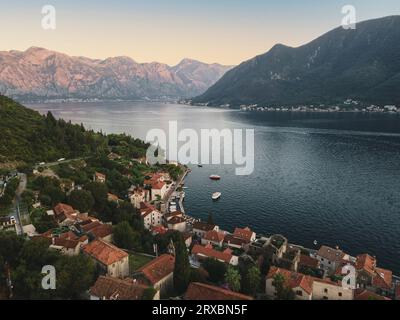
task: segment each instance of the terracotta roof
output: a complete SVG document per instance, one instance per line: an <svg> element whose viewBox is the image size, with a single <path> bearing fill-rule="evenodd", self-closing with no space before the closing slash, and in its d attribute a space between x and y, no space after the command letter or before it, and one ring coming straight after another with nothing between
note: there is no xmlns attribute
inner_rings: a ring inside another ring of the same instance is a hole
<svg viewBox="0 0 400 320"><path fill-rule="evenodd" d="M203 222L195 222L193 225L193 229L195 229L203 231L209 231L213 230L216 226L212 224L208 224Z"/></svg>
<svg viewBox="0 0 400 320"><path fill-rule="evenodd" d="M111 244L108 243L101 240L94 240L94 241L84 246L83 249L84 252L89 255L103 264L107 266L119 261L128 256L128 254L124 251Z"/></svg>
<svg viewBox="0 0 400 320"><path fill-rule="evenodd" d="M114 201L116 202L120 200L118 196L111 193L108 193L107 195L108 201Z"/></svg>
<svg viewBox="0 0 400 320"><path fill-rule="evenodd" d="M372 285L379 288L390 290L392 286L392 271L380 268L376 267L378 268L375 268L375 276L372 281Z"/></svg>
<svg viewBox="0 0 400 320"><path fill-rule="evenodd" d="M192 249L192 254L198 255L202 255L208 257L217 259L223 261L227 263L230 263L232 256L231 252L230 252L226 250L223 252L213 249L211 245L203 246L196 244Z"/></svg>
<svg viewBox="0 0 400 320"><path fill-rule="evenodd" d="M151 231L155 234L165 234L168 230L168 229L161 225L157 225L159 226L153 226L151 227Z"/></svg>
<svg viewBox="0 0 400 320"><path fill-rule="evenodd" d="M206 233L203 238L205 240L211 241L218 242L218 243L223 241L225 237L225 234L221 232L218 232L214 230L211 230Z"/></svg>
<svg viewBox="0 0 400 320"><path fill-rule="evenodd" d="M185 223L186 220L183 218L178 216L174 216L176 217L173 217L169 220L168 221L169 226L170 224L173 225L183 223Z"/></svg>
<svg viewBox="0 0 400 320"><path fill-rule="evenodd" d="M318 259L316 259L308 255L300 255L300 260L299 262L301 265L313 268L318 268L319 264L320 264Z"/></svg>
<svg viewBox="0 0 400 320"><path fill-rule="evenodd" d="M321 248L319 249L317 254L321 257L326 259L329 261L341 261L345 255L346 254L342 251L338 249L334 249L327 246L321 246Z"/></svg>
<svg viewBox="0 0 400 320"><path fill-rule="evenodd" d="M95 176L98 178L100 178L105 179L106 177L106 175L98 172L95 172Z"/></svg>
<svg viewBox="0 0 400 320"><path fill-rule="evenodd" d="M171 212L164 215L164 216L166 219L171 218L177 216L183 216L183 213L180 211L173 211L175 212Z"/></svg>
<svg viewBox="0 0 400 320"><path fill-rule="evenodd" d="M174 256L168 254L164 254L151 261L139 269L138 271L143 273L145 277L149 280L152 285L154 285L172 273L174 269L175 264L175 260Z"/></svg>
<svg viewBox="0 0 400 320"><path fill-rule="evenodd" d="M113 234L113 228L111 225L107 224L101 224L101 225L94 228L89 231L91 234L97 238L103 238Z"/></svg>
<svg viewBox="0 0 400 320"><path fill-rule="evenodd" d="M104 276L100 276L97 280L95 284L90 289L90 294L94 296L102 299L113 300L142 300L143 294L147 287L141 284L135 283L133 279L125 279L123 280L111 277Z"/></svg>
<svg viewBox="0 0 400 320"><path fill-rule="evenodd" d="M53 238L53 244L54 246L58 246L63 247L69 249L74 249L81 243L77 240L73 240L58 238Z"/></svg>
<svg viewBox="0 0 400 320"><path fill-rule="evenodd" d="M267 276L267 279L272 279L277 275L279 274L283 276L285 280L286 285L292 289L298 288L299 287L309 294L313 293L312 292L312 284L314 279L311 277L307 276L303 274L280 268L274 266L272 267L271 267Z"/></svg>
<svg viewBox="0 0 400 320"><path fill-rule="evenodd" d="M231 234L226 234L224 239L224 243L240 246L246 245L249 242L244 239L238 238Z"/></svg>
<svg viewBox="0 0 400 320"><path fill-rule="evenodd" d="M358 255L356 259L356 270L360 271L363 270L371 274L374 274L376 266L376 259L367 254L361 254L363 255Z"/></svg>
<svg viewBox="0 0 400 320"><path fill-rule="evenodd" d="M184 299L189 300L237 300L235 301L242 300L252 300L252 298L248 296L218 287L202 283L192 282L189 286L184 296Z"/></svg>
<svg viewBox="0 0 400 320"><path fill-rule="evenodd" d="M95 221L84 225L81 225L81 229L85 232L88 232L97 227L102 225L99 221Z"/></svg>
<svg viewBox="0 0 400 320"><path fill-rule="evenodd" d="M234 231L234 235L235 237L243 239L249 242L250 242L252 237L254 233L250 228L246 227L247 228L236 228Z"/></svg>
<svg viewBox="0 0 400 320"><path fill-rule="evenodd" d="M377 294L373 292L363 289L357 289L355 293L355 295L354 299L357 300L392 300L388 298Z"/></svg>
<svg viewBox="0 0 400 320"><path fill-rule="evenodd" d="M75 211L72 206L66 204L60 203L56 205L53 210L56 215L56 216L63 215L63 214L66 215L75 213Z"/></svg>
<svg viewBox="0 0 400 320"><path fill-rule="evenodd" d="M161 181L157 181L159 182L154 182L151 184L151 188L154 189L162 189L165 185L165 183Z"/></svg>

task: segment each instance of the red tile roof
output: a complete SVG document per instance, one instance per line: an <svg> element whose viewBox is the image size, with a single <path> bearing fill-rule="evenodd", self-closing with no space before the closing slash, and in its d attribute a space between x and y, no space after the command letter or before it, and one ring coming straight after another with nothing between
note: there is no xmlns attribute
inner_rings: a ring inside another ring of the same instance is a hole
<svg viewBox="0 0 400 320"><path fill-rule="evenodd" d="M344 259L345 253L342 251L338 249L334 249L327 246L321 246L321 248L319 249L317 254L322 257L328 260L329 261L340 261Z"/></svg>
<svg viewBox="0 0 400 320"><path fill-rule="evenodd" d="M218 287L202 283L192 282L189 286L184 296L184 299L189 300L237 300L235 301L244 300L252 300L252 298L248 296L228 290Z"/></svg>
<svg viewBox="0 0 400 320"><path fill-rule="evenodd" d="M214 229L216 226L212 224L208 224L203 222L195 222L193 225L193 229L195 229L203 231L209 231L214 230Z"/></svg>
<svg viewBox="0 0 400 320"><path fill-rule="evenodd" d="M245 239L238 238L231 234L226 234L224 239L224 243L230 244L238 246L242 246L248 244L248 241L244 240Z"/></svg>
<svg viewBox="0 0 400 320"><path fill-rule="evenodd" d="M113 234L113 228L111 225L107 224L101 224L101 225L94 228L89 231L94 237L99 238L103 238L109 236Z"/></svg>
<svg viewBox="0 0 400 320"><path fill-rule="evenodd" d="M154 285L172 273L174 269L175 264L175 260L174 256L168 254L164 254L151 261L139 269L138 271L143 273L145 277L149 280L152 285Z"/></svg>
<svg viewBox="0 0 400 320"><path fill-rule="evenodd" d="M55 212L56 216L63 215L67 215L75 213L75 211L72 206L66 204L60 203L56 205L53 210Z"/></svg>
<svg viewBox="0 0 400 320"><path fill-rule="evenodd" d="M84 246L83 249L84 252L100 262L105 265L110 265L114 263L122 260L123 258L128 257L128 254L124 251L111 244L108 243L101 240L94 240L94 241Z"/></svg>
<svg viewBox="0 0 400 320"><path fill-rule="evenodd" d="M313 268L318 268L319 264L320 264L318 259L312 257L308 255L300 255L300 259L299 264L301 264L301 265Z"/></svg>
<svg viewBox="0 0 400 320"><path fill-rule="evenodd" d="M369 291L365 289L357 289L355 293L354 300L392 300L388 298L377 294L373 292Z"/></svg>
<svg viewBox="0 0 400 320"><path fill-rule="evenodd" d="M232 254L228 250L223 252L213 249L211 245L203 246L196 244L192 249L192 254L198 255L202 255L208 257L217 259L223 261L229 264L232 258Z"/></svg>
<svg viewBox="0 0 400 320"><path fill-rule="evenodd" d="M170 220L169 219L167 223L170 225L180 224L181 223L185 223L186 220L182 217L176 216L174 218L173 216Z"/></svg>
<svg viewBox="0 0 400 320"><path fill-rule="evenodd" d="M53 238L53 245L63 247L69 249L76 249L77 246L81 244L80 243L78 240L73 240L58 238Z"/></svg>
<svg viewBox="0 0 400 320"><path fill-rule="evenodd" d="M85 232L88 232L97 227L103 225L98 221L93 221L95 222L86 223L88 224L81 225L81 229Z"/></svg>
<svg viewBox="0 0 400 320"><path fill-rule="evenodd" d="M204 236L203 239L209 241L218 242L218 243L223 241L225 237L225 234L221 232L218 232L214 230L210 230L212 231L208 231Z"/></svg>
<svg viewBox="0 0 400 320"><path fill-rule="evenodd" d="M376 266L376 259L367 254L361 254L363 255L358 255L356 259L356 270L360 271L363 270L371 274L374 274Z"/></svg>
<svg viewBox="0 0 400 320"><path fill-rule="evenodd" d="M392 286L392 271L380 268L376 267L378 268L375 268L375 277L373 277L372 285L376 287L388 290L390 290Z"/></svg>
<svg viewBox="0 0 400 320"><path fill-rule="evenodd" d="M236 228L234 231L234 235L235 237L243 239L247 241L247 242L251 242L251 239L254 233L250 228L246 227L247 228Z"/></svg>
<svg viewBox="0 0 400 320"><path fill-rule="evenodd" d="M309 294L313 293L312 292L312 288L313 278L300 273L294 272L284 269L273 266L274 267L271 267L267 276L267 279L272 279L277 275L279 274L283 276L285 280L286 285L292 289L298 288L299 287Z"/></svg>
<svg viewBox="0 0 400 320"><path fill-rule="evenodd" d="M133 279L125 279L123 280L111 277L104 276L100 276L97 280L95 284L90 289L90 294L101 299L114 300L141 300L145 291L147 287L141 284L135 283Z"/></svg>

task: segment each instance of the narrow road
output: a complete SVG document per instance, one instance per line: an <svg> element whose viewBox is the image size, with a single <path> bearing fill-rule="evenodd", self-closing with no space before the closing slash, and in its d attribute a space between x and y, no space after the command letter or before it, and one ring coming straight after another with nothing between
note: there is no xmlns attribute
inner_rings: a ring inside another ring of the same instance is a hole
<svg viewBox="0 0 400 320"><path fill-rule="evenodd" d="M15 204L15 209L16 217L15 215L16 223L16 231L17 235L23 235L23 227L21 219L20 207L21 201L21 196L24 191L25 191L27 184L27 175L23 173L19 173L18 175L20 179L20 182L18 187L16 191Z"/></svg>

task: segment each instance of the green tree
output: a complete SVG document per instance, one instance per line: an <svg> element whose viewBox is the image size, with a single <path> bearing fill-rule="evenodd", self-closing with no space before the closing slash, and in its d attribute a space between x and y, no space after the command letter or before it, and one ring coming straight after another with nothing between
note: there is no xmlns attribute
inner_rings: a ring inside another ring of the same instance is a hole
<svg viewBox="0 0 400 320"><path fill-rule="evenodd" d="M203 263L202 266L207 272L209 275L209 280L215 284L219 284L223 282L224 280L225 274L227 270L226 264L215 259L211 258L207 258Z"/></svg>
<svg viewBox="0 0 400 320"><path fill-rule="evenodd" d="M182 235L180 235L174 243L175 249L175 264L173 277L175 291L179 294L183 294L186 290L189 284L191 275L191 270L187 248Z"/></svg>
<svg viewBox="0 0 400 320"><path fill-rule="evenodd" d="M96 182L92 182L88 184L87 184L85 188L87 190L91 193L95 201L94 208L99 214L106 206L108 201L108 189L106 185L107 184Z"/></svg>
<svg viewBox="0 0 400 320"><path fill-rule="evenodd" d="M81 212L89 212L89 210L91 210L94 205L95 200L90 192L85 190L75 190L71 192L71 193L68 200L69 204L74 208L80 211Z"/></svg>
<svg viewBox="0 0 400 320"><path fill-rule="evenodd" d="M273 284L276 289L277 295L277 300L293 300L295 299L295 295L293 291L290 287L287 286L285 277L281 274L277 273L273 279Z"/></svg>
<svg viewBox="0 0 400 320"><path fill-rule="evenodd" d="M140 236L138 232L133 231L133 230L127 221L123 221L114 227L113 233L113 237L115 244L119 247L126 249L133 250L138 250L138 252L141 248Z"/></svg>
<svg viewBox="0 0 400 320"><path fill-rule="evenodd" d="M225 276L225 280L229 287L232 291L238 292L240 291L241 283L241 276L237 269L231 266L229 266L226 272Z"/></svg>
<svg viewBox="0 0 400 320"><path fill-rule="evenodd" d="M81 298L84 292L94 283L95 275L95 267L93 261L89 258L83 255L76 256L63 256L56 262L57 280L56 294L59 298L66 299L77 299Z"/></svg>
<svg viewBox="0 0 400 320"><path fill-rule="evenodd" d="M242 280L242 289L245 294L253 295L253 297L256 293L258 288L259 288L261 279L261 274L259 269L257 266L253 266L246 272Z"/></svg>
<svg viewBox="0 0 400 320"><path fill-rule="evenodd" d="M143 293L142 300L153 300L155 295L157 292L157 290L151 287L149 287L145 289Z"/></svg>

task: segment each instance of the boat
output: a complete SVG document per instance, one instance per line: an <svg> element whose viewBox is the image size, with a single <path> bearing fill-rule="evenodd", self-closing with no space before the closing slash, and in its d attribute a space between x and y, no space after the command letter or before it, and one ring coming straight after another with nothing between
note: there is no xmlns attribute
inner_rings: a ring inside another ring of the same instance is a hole
<svg viewBox="0 0 400 320"><path fill-rule="evenodd" d="M221 192L214 192L212 195L212 199L214 200L218 200L221 196L222 195Z"/></svg>
<svg viewBox="0 0 400 320"><path fill-rule="evenodd" d="M211 175L209 178L212 180L219 180L222 178L220 176L216 175Z"/></svg>
<svg viewBox="0 0 400 320"><path fill-rule="evenodd" d="M202 164L198 164L198 167L201 168L204 166Z"/></svg>

